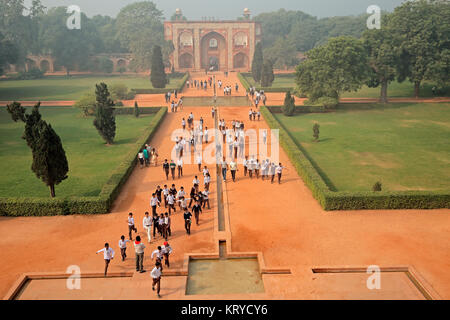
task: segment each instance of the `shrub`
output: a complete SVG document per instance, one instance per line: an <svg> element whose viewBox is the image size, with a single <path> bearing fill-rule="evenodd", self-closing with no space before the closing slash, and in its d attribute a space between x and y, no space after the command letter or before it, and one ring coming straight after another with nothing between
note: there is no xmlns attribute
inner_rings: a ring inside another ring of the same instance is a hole
<svg viewBox="0 0 450 320"><path fill-rule="evenodd" d="M73 106L82 110L84 116L89 116L93 115L95 111L95 107L96 99L95 95L91 93L87 94L86 94L79 99Z"/></svg>
<svg viewBox="0 0 450 320"><path fill-rule="evenodd" d="M381 182L378 181L373 185L372 189L375 193L376 192L382 191L382 186Z"/></svg>
<svg viewBox="0 0 450 320"><path fill-rule="evenodd" d="M103 57L98 60L98 71L106 73L112 73L114 68L114 65L112 61L105 57Z"/></svg>
<svg viewBox="0 0 450 320"><path fill-rule="evenodd" d="M338 99L331 97L322 97L317 100L317 104L325 107L325 109L333 109L338 105L339 101Z"/></svg>
<svg viewBox="0 0 450 320"><path fill-rule="evenodd" d="M28 80L39 79L44 77L45 72L37 68L33 68L28 71L19 72L16 79L21 80Z"/></svg>
<svg viewBox="0 0 450 320"><path fill-rule="evenodd" d="M112 84L110 87L111 96L113 100L122 100L127 98L128 90L127 86L125 84L121 83L114 83L116 84Z"/></svg>
<svg viewBox="0 0 450 320"><path fill-rule="evenodd" d="M295 98L291 96L290 91L288 91L285 96L284 104L282 108L283 114L287 116L291 116L294 114L295 108Z"/></svg>

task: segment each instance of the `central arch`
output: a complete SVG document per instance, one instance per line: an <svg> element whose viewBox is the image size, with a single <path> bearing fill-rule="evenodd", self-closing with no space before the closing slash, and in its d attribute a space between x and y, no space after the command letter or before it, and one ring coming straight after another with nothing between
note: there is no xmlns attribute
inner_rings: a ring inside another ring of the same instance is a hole
<svg viewBox="0 0 450 320"><path fill-rule="evenodd" d="M211 68L214 70L222 70L226 69L227 63L227 44L225 38L220 34L214 31L208 33L202 37L200 45L201 61L201 65L202 69Z"/></svg>

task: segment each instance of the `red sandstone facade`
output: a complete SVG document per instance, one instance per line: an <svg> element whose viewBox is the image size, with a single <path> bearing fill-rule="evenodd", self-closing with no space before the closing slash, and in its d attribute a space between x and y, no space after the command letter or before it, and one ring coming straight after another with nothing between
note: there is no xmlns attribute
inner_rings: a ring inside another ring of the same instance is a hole
<svg viewBox="0 0 450 320"><path fill-rule="evenodd" d="M251 65L256 43L261 40L261 25L257 22L244 20L240 21L168 21L164 23L164 29L165 39L173 42L174 50L170 58L171 63L176 71L198 71L207 69L211 70L230 71L246 71L250 70Z"/></svg>

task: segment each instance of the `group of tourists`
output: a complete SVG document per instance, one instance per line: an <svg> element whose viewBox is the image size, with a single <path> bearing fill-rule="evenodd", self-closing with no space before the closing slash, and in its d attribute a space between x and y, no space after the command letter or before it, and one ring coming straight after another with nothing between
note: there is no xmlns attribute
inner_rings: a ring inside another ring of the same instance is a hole
<svg viewBox="0 0 450 320"><path fill-rule="evenodd" d="M179 102L175 102L173 99L170 104L170 109L172 113L177 112L178 112L178 108L181 112L183 105L183 97L182 97L177 101Z"/></svg>
<svg viewBox="0 0 450 320"><path fill-rule="evenodd" d="M177 99L178 92L176 88L173 92L171 91L165 93L165 99L166 103L168 103L173 100L172 96L173 97L175 98L173 99ZM170 99L172 98L172 100Z"/></svg>
<svg viewBox="0 0 450 320"><path fill-rule="evenodd" d="M141 170L144 166L148 168L151 164L151 163L155 164L156 167L157 165L158 154L155 148L151 148L148 144L145 144L144 148L138 152L138 159L140 166Z"/></svg>
<svg viewBox="0 0 450 320"><path fill-rule="evenodd" d="M262 102L265 107L266 103L267 98L265 94L264 90L257 91L255 88L256 87L250 87L246 94L247 98L250 94L252 100L257 108L258 108L259 103Z"/></svg>

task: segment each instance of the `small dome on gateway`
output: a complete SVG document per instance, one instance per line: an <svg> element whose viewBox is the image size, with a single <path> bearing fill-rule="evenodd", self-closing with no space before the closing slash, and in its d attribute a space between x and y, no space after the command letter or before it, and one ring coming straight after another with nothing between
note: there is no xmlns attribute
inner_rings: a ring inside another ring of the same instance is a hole
<svg viewBox="0 0 450 320"><path fill-rule="evenodd" d="M178 16L179 15L182 13L180 8L177 8L175 12Z"/></svg>
<svg viewBox="0 0 450 320"><path fill-rule="evenodd" d="M247 8L244 9L244 14L250 14L250 10Z"/></svg>

